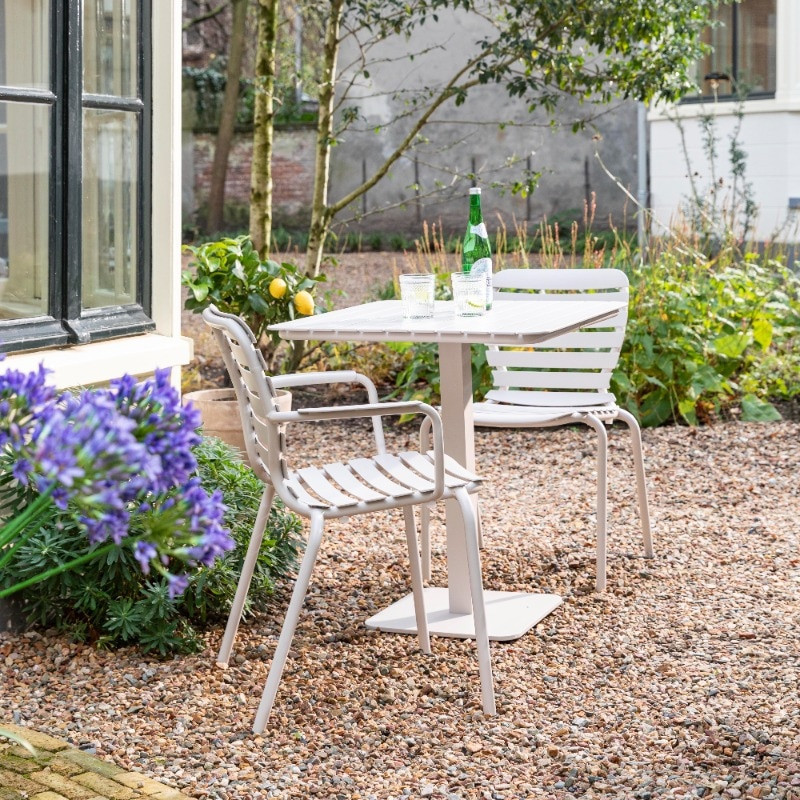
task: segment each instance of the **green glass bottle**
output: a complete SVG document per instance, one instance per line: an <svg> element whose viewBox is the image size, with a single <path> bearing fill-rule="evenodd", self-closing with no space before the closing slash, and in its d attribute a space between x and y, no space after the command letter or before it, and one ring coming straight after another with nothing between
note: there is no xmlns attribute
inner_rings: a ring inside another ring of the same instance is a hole
<svg viewBox="0 0 800 800"><path fill-rule="evenodd" d="M487 293L486 308L490 309L492 305L492 271L491 248L486 228L483 220L481 206L481 188L470 188L470 201L469 222L463 242L462 257L462 271L466 273L481 273L486 275L487 283Z"/></svg>

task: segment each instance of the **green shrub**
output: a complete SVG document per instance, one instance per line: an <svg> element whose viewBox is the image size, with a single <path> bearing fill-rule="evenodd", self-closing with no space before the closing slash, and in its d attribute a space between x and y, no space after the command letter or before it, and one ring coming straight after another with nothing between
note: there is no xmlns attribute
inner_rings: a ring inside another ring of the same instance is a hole
<svg viewBox="0 0 800 800"><path fill-rule="evenodd" d="M104 560L89 562L83 569L59 575L18 594L31 624L54 627L80 641L92 641L103 647L134 645L149 653L192 652L202 647L200 632L206 624L227 618L263 491L263 484L225 442L207 437L195 450L202 485L209 490L221 489L227 509L225 520L236 542L236 548L210 568L200 568L191 573L188 588L182 596L170 601L166 581L155 575L144 576L129 548L114 548ZM86 551L86 534L74 516L58 510L22 548L18 556L4 570L0 585L10 585ZM276 580L295 565L301 521L276 501L272 510L245 608L245 614L265 610Z"/></svg>
<svg viewBox="0 0 800 800"><path fill-rule="evenodd" d="M786 265L782 254L743 252L733 240L711 259L684 240L668 240L644 263L623 236L609 249L597 239L589 255L592 263L625 268L632 282L628 325L618 368L614 371L611 387L621 405L635 414L646 427L672 422L691 424L709 423L736 408L744 421L767 421L781 418L770 401L800 397L800 275ZM440 396L438 354L436 344L391 343L386 346L401 358L392 395L438 403ZM479 401L491 387L491 371L486 362L485 347L472 347L472 373L474 397ZM448 273L437 274L437 299L449 298ZM380 299L392 299L398 295L393 281L380 290Z"/></svg>
<svg viewBox="0 0 800 800"><path fill-rule="evenodd" d="M780 260L752 252L741 256L732 246L711 260L671 245L651 261L632 268L630 314L622 355L611 386L620 403L638 416L644 426L653 426L672 421L694 424L711 421L731 406L741 405L742 419L765 421L779 416L768 400L787 399L800 393L800 278Z"/></svg>

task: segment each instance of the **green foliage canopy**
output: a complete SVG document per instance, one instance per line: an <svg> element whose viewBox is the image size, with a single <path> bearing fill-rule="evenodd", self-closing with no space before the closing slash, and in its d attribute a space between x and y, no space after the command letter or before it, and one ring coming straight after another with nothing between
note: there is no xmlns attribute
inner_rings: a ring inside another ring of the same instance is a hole
<svg viewBox="0 0 800 800"><path fill-rule="evenodd" d="M502 84L511 96L529 99L530 109L541 106L552 110L564 95L606 103L618 96L647 100L675 101L693 86L690 69L704 51L700 33L710 24L710 12L720 4L719 0L664 0L656 3L637 0L447 0L350 0L347 4L349 16L381 38L398 33L411 38L417 28L448 10L477 15L485 22L486 33L468 48L467 69L450 90L462 102L469 82Z"/></svg>

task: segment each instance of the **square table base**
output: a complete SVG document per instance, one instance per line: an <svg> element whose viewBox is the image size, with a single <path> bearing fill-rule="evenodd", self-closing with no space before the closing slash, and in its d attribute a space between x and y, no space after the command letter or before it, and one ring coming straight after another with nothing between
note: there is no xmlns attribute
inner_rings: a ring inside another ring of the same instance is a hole
<svg viewBox="0 0 800 800"><path fill-rule="evenodd" d="M562 599L559 595L485 590L484 594L487 617L488 637L494 641L509 641L519 638L562 603ZM474 638L474 623L472 614L454 613L449 612L449 594L447 588L425 587L424 594L426 613L430 634L458 638ZM371 617L365 623L367 628L386 632L416 634L417 630L414 611L413 596L409 595Z"/></svg>

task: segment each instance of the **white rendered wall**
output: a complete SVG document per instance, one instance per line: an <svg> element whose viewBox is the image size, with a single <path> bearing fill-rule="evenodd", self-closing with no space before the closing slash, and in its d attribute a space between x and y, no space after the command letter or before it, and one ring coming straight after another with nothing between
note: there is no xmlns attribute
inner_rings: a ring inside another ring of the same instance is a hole
<svg viewBox="0 0 800 800"><path fill-rule="evenodd" d="M800 198L800 50L796 44L800 39L800 2L796 0L777 0L777 85L775 99L753 100L745 103L739 142L746 155L746 178L752 185L759 213L754 238L767 242L777 234L785 241L800 241L800 210L789 210L790 198ZM700 192L707 189L712 177L712 169L702 147L703 139L699 117L713 111L718 147L714 177L722 182L721 197L725 199L732 180L728 150L729 141L737 123L734 113L736 104L729 102L678 105L667 110L660 108L650 113L650 204L657 222L652 230L655 235L660 232L659 223L668 224L679 216L679 210L691 193L690 174ZM680 117L686 145L682 144L679 126L666 115Z"/></svg>

